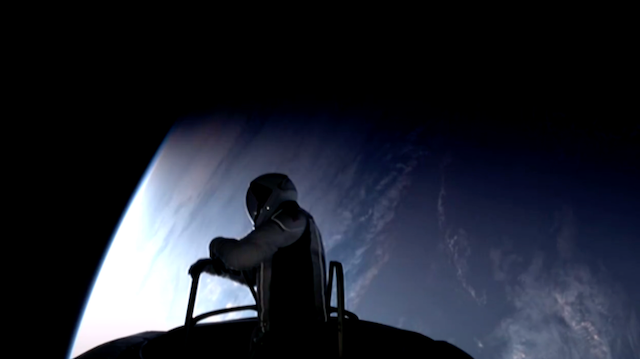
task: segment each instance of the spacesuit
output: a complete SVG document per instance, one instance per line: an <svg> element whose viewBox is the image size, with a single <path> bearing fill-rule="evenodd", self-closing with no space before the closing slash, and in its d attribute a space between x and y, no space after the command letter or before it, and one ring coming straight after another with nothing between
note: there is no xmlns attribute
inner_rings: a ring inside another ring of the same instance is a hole
<svg viewBox="0 0 640 359"><path fill-rule="evenodd" d="M253 343L260 342L262 337L288 336L292 341L299 342L304 338L295 336L308 330L309 334L328 318L326 291L326 263L321 235L312 216L297 204L297 191L293 183L286 175L272 173L263 175L252 181L246 195L246 204L248 215L254 225L254 230L240 240L219 237L212 240L209 246L210 254L213 264L208 264L204 270L212 274L222 276L257 289L257 304L260 327L254 334Z"/></svg>

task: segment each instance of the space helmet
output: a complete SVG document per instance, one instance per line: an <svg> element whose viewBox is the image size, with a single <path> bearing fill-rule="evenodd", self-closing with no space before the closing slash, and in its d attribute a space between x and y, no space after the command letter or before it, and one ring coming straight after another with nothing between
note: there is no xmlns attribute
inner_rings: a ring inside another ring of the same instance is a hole
<svg viewBox="0 0 640 359"><path fill-rule="evenodd" d="M286 201L297 201L297 191L295 186L287 175L278 173L268 173L255 178L250 184L246 194L246 206L248 215L255 227L264 222L264 220L273 214L280 204Z"/></svg>

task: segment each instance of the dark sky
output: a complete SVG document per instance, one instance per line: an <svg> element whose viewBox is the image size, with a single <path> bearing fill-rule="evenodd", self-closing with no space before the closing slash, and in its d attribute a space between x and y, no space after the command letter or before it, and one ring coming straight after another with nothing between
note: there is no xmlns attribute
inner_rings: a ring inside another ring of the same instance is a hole
<svg viewBox="0 0 640 359"><path fill-rule="evenodd" d="M43 219L43 233L33 234L41 251L35 255L47 269L58 290L66 295L50 299L57 310L47 319L56 324L51 352L66 353L83 302L105 248L136 185L173 122L178 117L205 113L220 106L241 109L268 108L275 104L306 108L355 105L376 113L404 113L408 116L382 116L384 127L411 126L426 112L439 114L439 120L428 124L437 128L442 135L429 144L439 151L455 146L454 160L447 170L453 186L465 187L466 191L451 191L451 202L463 197L478 202L476 181L497 191L521 194L518 200L536 205L536 198L529 189L543 190L560 202L570 201L580 220L580 231L586 235L581 245L622 258L615 269L623 281L633 280L628 264L638 253L637 210L639 158L637 110L629 106L631 93L622 90L616 79L619 70L581 73L582 66L568 66L572 61L562 61L560 67L536 67L537 71L524 71L517 65L505 67L476 62L473 68L450 66L442 71L410 72L407 66L405 72L386 70L374 75L362 69L354 75L345 76L345 69L325 70L308 76L280 76L264 67L238 75L237 69L226 75L200 74L186 70L159 77L152 69L159 69L142 58L131 67L122 62L107 67L92 79L74 75L72 88L62 92L55 84L65 79L56 71L42 91L58 94L39 102L48 109L40 121L29 122L39 130L24 141L40 155L19 166L34 178L50 173L51 183L41 196L53 216ZM514 181L500 182L488 168L514 168ZM514 210L506 200L496 204L508 218ZM489 234L496 230L478 224L475 230ZM64 242L51 240L52 233L65 233ZM604 227L589 226L596 219L609 225ZM43 169L33 170L33 163L45 162ZM418 261L419 254L410 253L408 259ZM540 213L540 223L552 223ZM432 173L433 182L438 184L439 174ZM62 206L70 209L64 213L54 210ZM507 228L517 237L517 228ZM419 74L439 72L431 77ZM429 198L428 207L438 198ZM530 246L539 245L533 237Z"/></svg>

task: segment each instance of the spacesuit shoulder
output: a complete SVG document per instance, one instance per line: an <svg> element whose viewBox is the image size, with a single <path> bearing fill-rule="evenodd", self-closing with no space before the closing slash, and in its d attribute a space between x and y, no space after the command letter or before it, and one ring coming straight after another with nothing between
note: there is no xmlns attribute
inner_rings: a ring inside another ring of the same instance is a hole
<svg viewBox="0 0 640 359"><path fill-rule="evenodd" d="M282 229L286 231L304 231L307 224L308 219L304 211L299 208L285 208L277 210L271 218L271 220L274 222Z"/></svg>

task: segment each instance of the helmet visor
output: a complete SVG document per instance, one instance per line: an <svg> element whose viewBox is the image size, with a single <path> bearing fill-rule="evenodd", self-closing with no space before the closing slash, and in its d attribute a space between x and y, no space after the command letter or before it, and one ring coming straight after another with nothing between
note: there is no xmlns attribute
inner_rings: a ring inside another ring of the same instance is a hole
<svg viewBox="0 0 640 359"><path fill-rule="evenodd" d="M258 202L256 198L253 194L251 190L248 190L246 196L246 206L248 215L252 222L254 223L258 213Z"/></svg>
<svg viewBox="0 0 640 359"><path fill-rule="evenodd" d="M255 224L256 219L260 212L267 202L271 196L272 190L265 186L258 183L252 183L247 192L246 199L246 203L248 214L251 219Z"/></svg>

